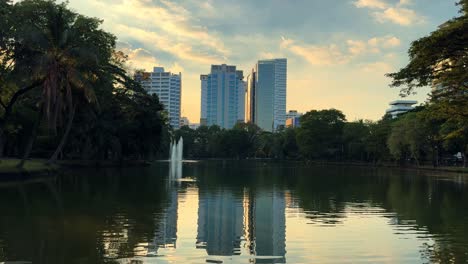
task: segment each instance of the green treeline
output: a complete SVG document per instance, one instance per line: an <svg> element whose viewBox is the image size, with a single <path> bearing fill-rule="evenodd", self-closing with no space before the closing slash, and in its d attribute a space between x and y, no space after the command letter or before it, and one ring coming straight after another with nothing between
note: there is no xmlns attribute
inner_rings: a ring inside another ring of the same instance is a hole
<svg viewBox="0 0 468 264"><path fill-rule="evenodd" d="M427 36L413 42L409 50L409 63L399 71L387 75L392 81L391 86L399 88L404 96L414 93L418 87L435 87L428 102L423 106L394 120L386 117L376 122L365 121L347 122L344 114L337 110L310 111L301 118L301 128L286 128L276 133L268 133L251 124L239 124L231 130L224 130L217 127L201 127L195 131L185 127L174 132L168 125L167 116L157 96L147 94L126 69L127 56L116 49L116 37L100 28L102 20L84 16L68 9L67 4L49 0L26 0L15 3L9 0L0 0L0 157L47 158L51 164L60 159L99 160L148 159L167 157L170 139L185 138L185 158L266 158L376 162L391 161L419 164L447 165L456 164L455 154L461 153L466 167L468 150L468 0L460 0L460 15L448 21Z"/></svg>
<svg viewBox="0 0 468 264"><path fill-rule="evenodd" d="M437 118L432 115L430 105L418 108L395 119L388 116L377 122L359 120L354 122L347 122L342 112L334 109L318 111L314 110L307 113L301 117L301 126L297 128L286 128L274 133L263 131L254 124L237 124L233 129L227 130L214 126L209 127L203 126L195 130L186 126L174 132L177 138L184 137L184 157L193 159L206 158L234 158L238 159L249 158L298 159L336 161L353 161L375 163L395 161L401 164L412 163L416 165L423 163L436 166L441 165L461 165L462 159L453 156L458 153L465 153L463 147L467 139L466 135L458 137L452 134L458 127L445 119Z"/></svg>
<svg viewBox="0 0 468 264"><path fill-rule="evenodd" d="M84 16L70 10L65 3L59 4L51 0L26 0L14 4L8 0L0 0L0 157L34 157L47 158L51 164L58 159L94 159L98 160L113 159L142 159L154 157L158 153L163 135L167 129L167 118L157 96L148 95L129 75L124 66L128 56L116 50L116 37L100 28L101 20Z"/></svg>

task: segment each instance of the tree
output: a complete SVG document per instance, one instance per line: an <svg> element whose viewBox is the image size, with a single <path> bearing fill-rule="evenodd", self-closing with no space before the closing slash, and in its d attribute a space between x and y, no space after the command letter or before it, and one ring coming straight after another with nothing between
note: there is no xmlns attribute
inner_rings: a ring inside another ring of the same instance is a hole
<svg viewBox="0 0 468 264"><path fill-rule="evenodd" d="M0 34L0 132L0 155L4 153L3 148L6 135L19 140L19 146L26 146L23 157L26 158L32 150L32 143L38 133L41 141L55 144L55 149L48 162L54 163L61 156L102 159L140 158L153 156L160 148L162 135L167 135L166 119L162 113L163 107L156 96L148 95L139 84L130 77L125 70L126 55L115 50L115 36L100 29L101 20L86 17L69 10L66 2L59 4L52 0L24 0L13 5L10 1L0 0ZM33 110L41 114L28 116L37 118L37 122L30 122L21 112ZM28 141L23 138L26 127L30 128ZM43 153L51 152L49 148L40 150ZM37 131L46 125L47 131Z"/></svg>
<svg viewBox="0 0 468 264"><path fill-rule="evenodd" d="M461 7L460 11L461 15L446 22L428 36L424 37L413 42L409 50L410 63L398 72L387 74L392 80L391 87L400 87L402 95L407 95L415 92L415 88L433 86L433 91L431 95L431 104L432 115L436 115L440 118L445 119L452 124L459 124L460 126L450 136L455 135L463 137L467 128L465 124L468 124L468 110L467 112L468 101L468 0L462 0L457 3ZM465 165L468 158L468 144L460 147L465 158ZM468 141L468 140L461 140L460 143Z"/></svg>
<svg viewBox="0 0 468 264"><path fill-rule="evenodd" d="M308 112L300 118L301 127L297 129L297 140L301 154L307 158L336 158L342 151L342 132L346 120L345 116L341 111L334 109L327 110L323 110L319 111L315 110Z"/></svg>
<svg viewBox="0 0 468 264"><path fill-rule="evenodd" d="M343 132L343 140L345 147L345 151L346 159L351 160L356 160L365 161L367 158L365 144L366 140L369 136L370 131L369 130L369 126L362 120L354 122L349 122L344 125Z"/></svg>

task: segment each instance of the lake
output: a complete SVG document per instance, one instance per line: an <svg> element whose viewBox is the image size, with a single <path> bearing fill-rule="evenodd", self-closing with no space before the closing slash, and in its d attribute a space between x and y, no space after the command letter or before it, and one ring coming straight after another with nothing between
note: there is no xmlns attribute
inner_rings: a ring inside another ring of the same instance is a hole
<svg viewBox="0 0 468 264"><path fill-rule="evenodd" d="M358 263L468 263L468 178L462 175L394 169L338 166L307 166L303 164L247 161L205 161L184 163L175 173L166 162L158 162L149 167L117 169L79 169L41 177L12 179L0 181L0 262L45 264L80 263Z"/></svg>

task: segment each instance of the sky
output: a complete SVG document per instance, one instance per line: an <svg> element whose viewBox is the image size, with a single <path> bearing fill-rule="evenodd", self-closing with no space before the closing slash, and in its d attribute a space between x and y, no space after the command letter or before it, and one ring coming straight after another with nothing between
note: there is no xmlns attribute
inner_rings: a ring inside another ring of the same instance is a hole
<svg viewBox="0 0 468 264"><path fill-rule="evenodd" d="M350 122L359 119L379 120L384 114L390 101L399 99L399 90L389 87L390 79L383 75L398 70L408 62L407 51L412 41L427 35L445 21L457 15L458 9L455 5L456 0L172 0L69 0L69 7L82 14L103 19L103 28L118 37L117 48L128 54L130 68L152 70L153 66L162 66L175 73L182 72L182 116L188 117L192 123L198 123L200 115L200 74L210 73L210 65L226 63L246 72L250 71L259 59L288 58L287 109L303 112L331 108L342 110ZM420 89L417 94L407 98L424 102L430 89Z"/></svg>

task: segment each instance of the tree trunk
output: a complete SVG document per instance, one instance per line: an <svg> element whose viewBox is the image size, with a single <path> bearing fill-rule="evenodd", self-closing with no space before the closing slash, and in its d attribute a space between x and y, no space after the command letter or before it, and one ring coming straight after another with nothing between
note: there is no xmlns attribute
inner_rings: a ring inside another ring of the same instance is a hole
<svg viewBox="0 0 468 264"><path fill-rule="evenodd" d="M3 158L4 151L5 145L4 137L5 135L3 131L3 128L0 127L0 159Z"/></svg>
<svg viewBox="0 0 468 264"><path fill-rule="evenodd" d="M59 154L62 152L63 148L65 145L68 138L69 134L71 130L72 124L73 122L76 109L76 104L75 104L70 112L69 117L69 118L65 132L57 148L54 153L51 157L47 162L49 164L55 164L57 160Z"/></svg>
<svg viewBox="0 0 468 264"><path fill-rule="evenodd" d="M42 111L40 111L39 115L34 124L32 130L31 135L26 146L25 151L23 155L22 159L18 165L16 166L19 168L23 168L24 165L26 160L28 159L32 150L33 144L37 136L37 133L39 128L40 122L42 118Z"/></svg>

